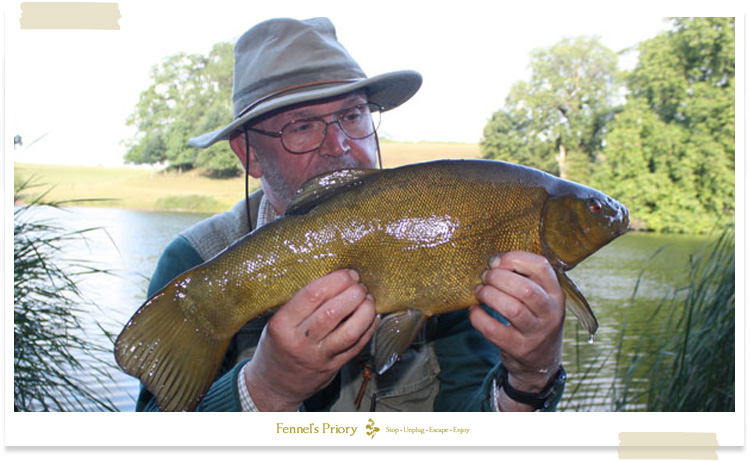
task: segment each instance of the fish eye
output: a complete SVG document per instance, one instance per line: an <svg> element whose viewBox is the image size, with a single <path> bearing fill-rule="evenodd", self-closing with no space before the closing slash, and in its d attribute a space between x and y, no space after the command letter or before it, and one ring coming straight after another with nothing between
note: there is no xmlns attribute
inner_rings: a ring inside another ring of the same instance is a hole
<svg viewBox="0 0 750 462"><path fill-rule="evenodd" d="M593 198L589 200L589 209L592 213L597 214L601 213L602 209L603 211L603 206L601 201L595 198Z"/></svg>

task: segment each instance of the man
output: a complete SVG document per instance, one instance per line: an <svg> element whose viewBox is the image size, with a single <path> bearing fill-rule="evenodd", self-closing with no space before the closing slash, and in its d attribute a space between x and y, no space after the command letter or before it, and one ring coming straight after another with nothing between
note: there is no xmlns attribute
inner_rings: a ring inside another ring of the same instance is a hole
<svg viewBox="0 0 750 462"><path fill-rule="evenodd" d="M445 410L526 411L555 409L566 376L560 365L565 298L548 261L537 255L512 251L491 260L476 296L488 309L477 307L431 318L413 346L385 374L372 376L369 366L369 343L379 323L375 301L354 270L341 269L311 282L274 314L252 320L234 338L219 376L197 409L203 411L394 410L417 411ZM190 140L192 145L203 148L227 139L249 175L261 180L262 188L230 211L197 224L177 237L161 256L149 288L149 296L184 271L211 258L241 236L283 215L295 192L309 177L345 168L376 168L379 152L374 117L408 100L421 86L421 75L407 70L368 78L337 40L334 27L326 18L306 20L272 19L250 29L238 41L235 49L234 122L219 130ZM137 404L137 410L157 410L154 398L143 389Z"/></svg>

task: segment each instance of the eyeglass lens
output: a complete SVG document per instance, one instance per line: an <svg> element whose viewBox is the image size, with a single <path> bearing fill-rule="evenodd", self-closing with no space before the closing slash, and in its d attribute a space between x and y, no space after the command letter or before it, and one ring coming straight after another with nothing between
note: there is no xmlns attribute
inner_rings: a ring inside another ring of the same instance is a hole
<svg viewBox="0 0 750 462"><path fill-rule="evenodd" d="M347 136L352 139L363 139L373 134L379 125L380 121L380 114L378 106L371 104L362 104L335 114L335 121L327 122L321 118L312 118L293 121L285 125L281 131L282 142L287 150L297 153L309 152L318 148L323 142L327 133L328 125L336 123Z"/></svg>

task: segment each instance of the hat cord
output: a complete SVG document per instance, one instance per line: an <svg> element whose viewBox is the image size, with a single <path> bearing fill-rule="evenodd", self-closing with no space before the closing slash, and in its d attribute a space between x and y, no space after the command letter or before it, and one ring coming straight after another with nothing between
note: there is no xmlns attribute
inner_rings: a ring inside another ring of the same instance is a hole
<svg viewBox="0 0 750 462"><path fill-rule="evenodd" d="M244 127L245 149L245 164L244 168L245 172L245 204L246 214L248 225L248 233L253 232L250 216L249 191L249 175L248 171L249 161L249 136L247 127Z"/></svg>
<svg viewBox="0 0 750 462"><path fill-rule="evenodd" d="M381 153L380 149L379 138L377 134L377 131L375 131L376 150L377 152L379 169L382 170L383 168Z"/></svg>

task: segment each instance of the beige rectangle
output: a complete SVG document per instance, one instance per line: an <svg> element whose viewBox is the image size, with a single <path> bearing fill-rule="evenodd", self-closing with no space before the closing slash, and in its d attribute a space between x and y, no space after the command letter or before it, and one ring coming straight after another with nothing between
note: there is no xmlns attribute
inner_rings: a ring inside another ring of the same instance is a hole
<svg viewBox="0 0 750 462"><path fill-rule="evenodd" d="M22 12L20 20L21 29L73 29L120 30L119 21L121 17L118 3L70 2L53 3L49 2L21 2L20 7Z"/></svg>
<svg viewBox="0 0 750 462"><path fill-rule="evenodd" d="M719 446L715 433L671 432L649 432L645 433L637 432L623 432L619 434L620 444L618 451L619 459L677 459L700 460L718 460L717 450Z"/></svg>

